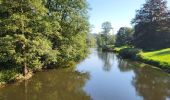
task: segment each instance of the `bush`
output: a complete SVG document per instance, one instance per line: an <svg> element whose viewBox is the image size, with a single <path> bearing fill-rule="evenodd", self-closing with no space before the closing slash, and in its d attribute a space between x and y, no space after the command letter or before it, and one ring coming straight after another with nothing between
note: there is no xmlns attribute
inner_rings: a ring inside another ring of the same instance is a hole
<svg viewBox="0 0 170 100"><path fill-rule="evenodd" d="M113 51L114 47L114 45L106 45L102 47L102 50L105 51Z"/></svg>
<svg viewBox="0 0 170 100"><path fill-rule="evenodd" d="M136 60L138 58L138 54L143 51L141 49L131 48L123 48L125 49L121 49L119 53L119 55L123 58L128 58L134 60Z"/></svg>
<svg viewBox="0 0 170 100"><path fill-rule="evenodd" d="M15 76L19 73L15 70L13 69L11 70L12 69L8 70L0 70L0 83L4 82L7 83L11 81L15 80Z"/></svg>

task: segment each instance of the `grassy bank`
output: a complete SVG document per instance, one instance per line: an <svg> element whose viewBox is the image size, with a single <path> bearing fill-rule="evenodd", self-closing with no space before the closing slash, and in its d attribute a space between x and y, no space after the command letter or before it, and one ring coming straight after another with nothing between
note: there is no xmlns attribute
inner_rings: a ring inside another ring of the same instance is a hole
<svg viewBox="0 0 170 100"><path fill-rule="evenodd" d="M144 61L143 62L151 64L165 69L169 69L170 71L170 48L166 48L168 49L164 49L155 51L147 52L143 52L139 54L140 59Z"/></svg>
<svg viewBox="0 0 170 100"><path fill-rule="evenodd" d="M170 72L170 48L164 49L153 51L148 51L150 52L140 50L140 49L128 47L115 47L113 51L117 52L122 58L135 60L139 61L152 65L156 66L165 70L166 71Z"/></svg>

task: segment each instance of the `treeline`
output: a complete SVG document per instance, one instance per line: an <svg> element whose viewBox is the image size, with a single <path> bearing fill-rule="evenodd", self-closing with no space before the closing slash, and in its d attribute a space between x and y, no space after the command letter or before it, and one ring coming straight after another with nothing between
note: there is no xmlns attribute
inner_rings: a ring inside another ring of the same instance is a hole
<svg viewBox="0 0 170 100"><path fill-rule="evenodd" d="M38 70L44 68L50 67L54 67L62 65L66 66L73 62L77 61L86 56L87 46L86 36L89 31L88 14L87 9L88 11L88 5L86 0L0 0L0 69L16 69L21 72L25 75L27 74L29 70Z"/></svg>
<svg viewBox="0 0 170 100"><path fill-rule="evenodd" d="M122 58L134 60L142 62L159 67L166 71L166 72L170 72L170 60L169 62L170 56L170 29L170 11L167 6L167 1L165 0L146 0L146 3L138 10L137 10L135 18L132 21L133 28L123 27L120 28L116 35L116 40L115 44L111 44L113 45L112 47L107 49L118 53Z"/></svg>
<svg viewBox="0 0 170 100"><path fill-rule="evenodd" d="M134 29L124 28L125 27L120 28L120 29L117 34L116 43L115 45L118 46L130 45L135 47L140 48L144 50L153 50L165 48L169 48L170 46L170 11L167 6L167 1L165 0L146 0L146 1L145 5L144 3L141 9L137 10L135 18L132 21L133 26L134 24Z"/></svg>

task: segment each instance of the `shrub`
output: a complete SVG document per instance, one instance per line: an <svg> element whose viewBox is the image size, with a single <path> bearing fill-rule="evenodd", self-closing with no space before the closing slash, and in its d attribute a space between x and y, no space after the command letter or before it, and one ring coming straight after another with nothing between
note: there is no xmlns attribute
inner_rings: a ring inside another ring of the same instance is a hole
<svg viewBox="0 0 170 100"><path fill-rule="evenodd" d="M102 50L105 51L113 51L114 47L114 45L106 45L102 47Z"/></svg>
<svg viewBox="0 0 170 100"><path fill-rule="evenodd" d="M19 73L17 71L13 69L14 70L1 70L0 73L0 83L5 82L9 82L15 80L15 76Z"/></svg>
<svg viewBox="0 0 170 100"><path fill-rule="evenodd" d="M130 58L128 59L136 60L138 58L138 54L143 51L141 49L133 48L123 48L125 49L121 49L119 53L119 55L123 58Z"/></svg>

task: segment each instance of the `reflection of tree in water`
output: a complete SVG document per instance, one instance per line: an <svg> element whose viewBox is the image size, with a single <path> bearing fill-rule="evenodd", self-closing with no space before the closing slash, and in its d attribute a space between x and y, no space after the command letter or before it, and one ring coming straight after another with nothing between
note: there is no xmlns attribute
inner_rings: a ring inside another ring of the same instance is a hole
<svg viewBox="0 0 170 100"><path fill-rule="evenodd" d="M85 83L89 76L87 73L83 73L72 71L69 69L58 69L60 70L56 70L43 73L39 73L39 75L33 77L27 84L26 88L23 87L25 87L24 82L16 86L12 86L8 88L0 89L0 99L5 100L89 100L91 99L83 90ZM25 92L25 90L27 87L27 92Z"/></svg>
<svg viewBox="0 0 170 100"><path fill-rule="evenodd" d="M157 69L152 68L149 66L144 64L140 64L136 62L125 61L123 60L119 60L119 66L120 70L125 72L126 71L133 70L135 74L135 75L132 80L132 84L135 86L136 90L139 93L137 94L141 96L145 99L143 100L166 100L166 97L170 97L170 76L163 72Z"/></svg>
<svg viewBox="0 0 170 100"><path fill-rule="evenodd" d="M105 71L110 71L112 66L111 61L112 59L113 61L114 57L113 53L105 52L98 51L98 57L102 60L104 64L103 69Z"/></svg>
<svg viewBox="0 0 170 100"><path fill-rule="evenodd" d="M133 83L140 96L143 96L144 100L166 100L166 97L170 97L170 77L165 73L158 71L158 70L145 67L146 68L141 68L134 71L136 75L133 80Z"/></svg>
<svg viewBox="0 0 170 100"><path fill-rule="evenodd" d="M125 60L121 59L118 59L118 66L120 70L120 71L124 72L133 70L133 66L129 64L129 62Z"/></svg>

